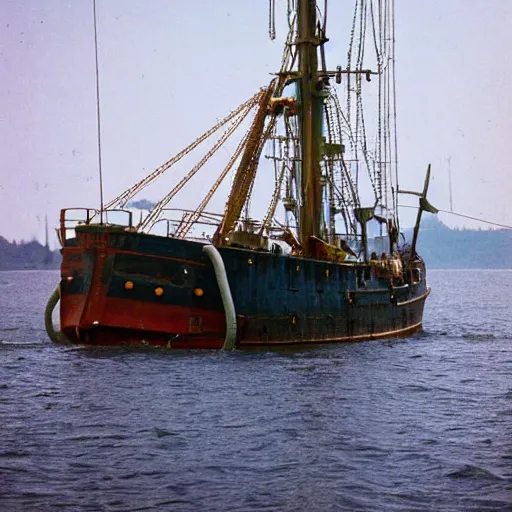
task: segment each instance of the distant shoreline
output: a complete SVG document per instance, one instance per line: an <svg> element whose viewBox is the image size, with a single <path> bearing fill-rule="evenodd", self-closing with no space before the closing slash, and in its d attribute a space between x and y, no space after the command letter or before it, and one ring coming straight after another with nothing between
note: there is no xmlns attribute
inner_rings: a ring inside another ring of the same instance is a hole
<svg viewBox="0 0 512 512"><path fill-rule="evenodd" d="M427 216L422 223L417 248L425 262L428 270L510 270L512 262L508 258L512 253L512 230L507 229L485 230L469 230L451 229L440 222L436 216ZM52 251L35 240L28 242L9 242L4 238L0 236L0 271L49 270L59 270L62 258L59 250ZM406 239L410 240L412 235L412 229L406 229L404 233Z"/></svg>
<svg viewBox="0 0 512 512"><path fill-rule="evenodd" d="M56 272L56 273L60 271L60 268L41 268L37 269L3 269L5 270L0 269L0 273L19 272Z"/></svg>

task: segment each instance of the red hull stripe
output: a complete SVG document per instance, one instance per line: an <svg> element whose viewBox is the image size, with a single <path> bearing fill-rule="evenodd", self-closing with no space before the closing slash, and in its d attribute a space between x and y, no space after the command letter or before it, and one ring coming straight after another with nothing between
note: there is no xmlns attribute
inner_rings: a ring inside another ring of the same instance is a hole
<svg viewBox="0 0 512 512"><path fill-rule="evenodd" d="M97 325L104 327L131 330L189 335L218 336L224 338L225 328L225 316L223 312L217 312L196 308L187 308L171 305L151 303L134 300L126 300L108 297L101 301L89 301L86 315L83 314L88 297L84 294L69 294L61 297L61 329L71 328L90 329Z"/></svg>

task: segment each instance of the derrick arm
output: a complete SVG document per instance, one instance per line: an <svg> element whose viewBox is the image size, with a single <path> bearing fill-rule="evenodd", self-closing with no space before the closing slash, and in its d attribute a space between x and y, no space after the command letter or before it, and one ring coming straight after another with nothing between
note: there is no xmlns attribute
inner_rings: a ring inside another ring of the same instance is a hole
<svg viewBox="0 0 512 512"><path fill-rule="evenodd" d="M214 236L213 241L215 245L222 245L224 238L234 227L236 222L239 218L247 199L253 184L257 169L258 161L265 140L265 124L269 103L273 93L275 81L272 81L268 88L265 89L260 99L257 112L250 129L244 151L241 160L234 178L232 187L227 201L223 218Z"/></svg>

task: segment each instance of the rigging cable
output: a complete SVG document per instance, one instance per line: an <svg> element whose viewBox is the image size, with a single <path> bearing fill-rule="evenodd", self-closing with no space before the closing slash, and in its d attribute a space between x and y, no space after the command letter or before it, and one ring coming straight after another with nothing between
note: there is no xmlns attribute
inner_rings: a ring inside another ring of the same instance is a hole
<svg viewBox="0 0 512 512"><path fill-rule="evenodd" d="M334 178L334 157L333 153L328 155L324 155L325 172L329 185L329 239L330 243L334 239L335 231L335 210L333 186ZM330 109L331 105L325 101L324 106L325 127L327 128L327 139L330 144L334 144L337 142L334 134L336 131L333 125L333 120L330 114Z"/></svg>
<svg viewBox="0 0 512 512"><path fill-rule="evenodd" d="M387 61L386 68L387 72L386 77L386 104L387 144L388 160L386 163L386 180L387 184L386 191L386 208L389 212L388 200L391 200L391 211L394 212L395 204L392 190L393 184L393 163L394 159L393 150L392 125L391 119L392 113L392 47L392 5L390 0L386 0L386 32L387 36L386 43L386 57ZM388 194L391 189L391 196Z"/></svg>
<svg viewBox="0 0 512 512"><path fill-rule="evenodd" d="M385 60L383 78L383 124L384 132L383 136L384 152L384 157L381 166L383 166L383 172L381 169L381 180L383 180L383 197L381 197L381 204L383 203L386 210L388 210L388 193L388 162L391 158L389 147L390 134L389 129L389 69L388 65L389 61L388 46L388 1L384 0L383 13L383 32L382 37L383 53ZM380 227L382 235L382 224Z"/></svg>
<svg viewBox="0 0 512 512"><path fill-rule="evenodd" d="M235 163L244 148L250 133L246 133L240 142L237 148L225 168L219 176L210 190L206 195L198 207L188 219L181 222L176 231L175 237L180 238L185 238L194 223L199 219L210 200Z"/></svg>
<svg viewBox="0 0 512 512"><path fill-rule="evenodd" d="M361 90L361 76L357 73L355 76L355 94L356 98L355 121L355 142L356 142L354 154L356 173L356 187L359 187L359 148L360 142L359 123ZM361 53L364 42L362 39L363 35L364 0L361 0L358 37L358 45L356 61L356 70L361 67ZM350 96L350 89L349 87L348 95ZM350 72L349 70L348 76L350 76Z"/></svg>
<svg viewBox="0 0 512 512"><path fill-rule="evenodd" d="M269 36L271 40L275 40L276 36L275 19L275 0L269 0Z"/></svg>
<svg viewBox="0 0 512 512"><path fill-rule="evenodd" d="M327 18L327 12L328 0L324 0L324 10L323 21L322 32L325 37L326 32Z"/></svg>
<svg viewBox="0 0 512 512"><path fill-rule="evenodd" d="M282 187L283 180L287 167L283 161L281 166L281 170L279 175L276 179L274 191L266 216L263 222L259 232L260 236L262 235L265 228L269 228L276 209Z"/></svg>
<svg viewBox="0 0 512 512"><path fill-rule="evenodd" d="M393 106L394 139L394 144L395 156L394 160L395 164L395 181L396 191L399 189L398 164L397 119L396 87L395 60L395 46L396 42L395 33L395 0L392 0L392 44L391 48L392 58L392 84ZM398 193L396 192L394 201L395 205L395 221L396 221L398 230L399 230L398 209Z"/></svg>
<svg viewBox="0 0 512 512"><path fill-rule="evenodd" d="M388 211L388 199L391 199L393 210L394 206L393 196L389 197L389 192L393 184L393 179L392 174L394 157L393 152L392 125L391 121L392 105L392 100L391 93L392 89L391 84L393 68L392 67L392 51L391 47L392 27L392 5L390 0L386 0L387 12L387 25L386 32L387 36L386 41L386 57L387 61L386 66L387 73L386 90L386 104L387 112L386 116L388 151L388 160L386 163L386 208Z"/></svg>
<svg viewBox="0 0 512 512"><path fill-rule="evenodd" d="M347 118L350 126L351 110L350 82L350 74L352 58L353 49L353 45L357 20L357 17L359 0L355 0L354 13L351 29L350 36L349 44L349 48L347 52L347 114Z"/></svg>
<svg viewBox="0 0 512 512"><path fill-rule="evenodd" d="M343 155L341 155L342 168L345 174L346 180L350 189L353 200L356 206L360 206L360 200L357 192L357 188L353 181L353 179L349 168L344 160ZM333 95L332 98L334 100L335 110L337 116L338 124L341 125L341 118L348 126L348 121L345 117L341 108L337 95ZM350 131L346 133L349 137L352 146L356 144L353 141L353 137L350 125L349 127Z"/></svg>
<svg viewBox="0 0 512 512"><path fill-rule="evenodd" d="M169 202L188 182L203 166L212 156L225 142L239 126L251 110L251 108L247 108L245 112L232 122L230 127L226 130L215 144L191 170L166 196L153 207L148 216L138 228L139 233L140 232L146 229L150 230L156 222L162 210Z"/></svg>
<svg viewBox="0 0 512 512"><path fill-rule="evenodd" d="M277 117L274 113L270 119L268 124L259 142L259 144L254 155L251 163L251 167L253 167L255 162L259 162L260 156L264 147L266 141L270 138L275 127ZM246 212L246 217L249 217L250 203L254 186L255 180L253 176L249 186L246 201L244 205Z"/></svg>
<svg viewBox="0 0 512 512"><path fill-rule="evenodd" d="M287 5L287 22L288 20L289 29L292 29L292 27L294 24L291 19L292 14L294 11L293 7L291 4L292 0L288 0Z"/></svg>
<svg viewBox="0 0 512 512"><path fill-rule="evenodd" d="M357 195L347 166L343 159L342 153L337 163L341 169L339 176L341 190L338 189L335 182L335 172L334 161L332 161L332 181L331 185L336 193L340 208L347 232L353 227L351 222L349 228L348 220L351 216L347 213L351 206L355 206L358 202ZM327 123L326 124L331 142L342 144L342 133L335 128L341 125L342 111L341 113L337 95L331 93L325 106L326 110ZM348 137L352 136L348 131Z"/></svg>
<svg viewBox="0 0 512 512"><path fill-rule="evenodd" d="M215 132L234 118L240 114L246 109L251 109L260 99L262 92L260 91L254 95L254 96L231 112L228 116L207 131L186 148L156 169L150 174L133 186L125 191L120 195L109 202L106 206L107 209L117 205L123 206L136 194L159 177L173 165L184 157Z"/></svg>
<svg viewBox="0 0 512 512"><path fill-rule="evenodd" d="M285 46L283 53L280 71L282 73L287 72L291 70L295 62L297 56L297 52L294 48L293 44L294 34L294 25L290 26L286 41ZM284 84L284 82L278 86L276 93L280 94ZM293 19L293 23L295 23L296 16Z"/></svg>
<svg viewBox="0 0 512 512"><path fill-rule="evenodd" d="M356 76L356 142L361 148L362 153L367 172L375 197L379 197L375 183L379 179L375 175L375 170L372 174L372 168L368 152L364 112L364 108L362 96L362 79L359 72ZM368 11L366 2L362 0L361 7L361 18L359 34L359 43L358 58L356 68L358 70L362 70L365 50L365 45ZM359 180L359 157L356 146L355 158L356 160L356 186L358 186Z"/></svg>
<svg viewBox="0 0 512 512"><path fill-rule="evenodd" d="M440 209L436 209L440 212L445 213L452 215L477 221L492 225L506 229L512 229L512 226L498 223L475 217L446 210ZM404 205L398 205L398 207L414 209L418 209L418 206Z"/></svg>
<svg viewBox="0 0 512 512"><path fill-rule="evenodd" d="M380 0L378 1L378 45L377 43L378 50L377 56L378 62L378 128L377 141L378 147L377 151L378 165L377 163L378 171L377 179L379 192L378 199L382 198L382 138L383 138L382 133L383 129L382 124L383 114L382 116L383 102L383 79L382 75L383 71L383 48L382 10L382 5ZM373 5L373 1L371 1L371 5ZM372 23L375 23L374 18Z"/></svg>
<svg viewBox="0 0 512 512"><path fill-rule="evenodd" d="M361 124L361 134L359 139L368 170L370 173L367 150L366 127L364 117L364 110L362 97L361 80L361 75L358 75L359 79L355 82L358 84L357 95L357 100L358 118ZM362 14L362 21L364 17L364 24L361 25L360 42L360 54L358 58L357 69L360 70L363 68L364 55L365 51L365 43L367 23L367 5L365 2ZM356 127L356 134L358 131Z"/></svg>
<svg viewBox="0 0 512 512"><path fill-rule="evenodd" d="M98 154L99 172L100 204L100 224L103 224L103 215L104 210L103 189L102 164L101 141L100 105L99 77L98 54L97 31L96 0L93 0L94 35L95 53L95 62L96 84L97 121Z"/></svg>

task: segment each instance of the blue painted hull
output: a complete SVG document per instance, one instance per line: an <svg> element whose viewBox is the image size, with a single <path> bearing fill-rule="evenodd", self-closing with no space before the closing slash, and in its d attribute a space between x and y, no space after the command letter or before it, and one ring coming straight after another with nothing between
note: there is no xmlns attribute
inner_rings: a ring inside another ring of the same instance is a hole
<svg viewBox="0 0 512 512"><path fill-rule="evenodd" d="M76 341L85 342L121 344L127 339L132 344L146 343L176 347L221 348L226 330L223 304L212 264L203 251L204 243L121 231L104 227L84 226L77 229L77 238L67 241L63 251L63 270L61 307L62 329L71 337L78 333ZM220 247L237 316L237 346L251 346L352 341L409 334L421 328L424 303L428 293L424 271L415 283L406 275L399 285L388 278L379 277L369 264L335 263L231 247Z"/></svg>

